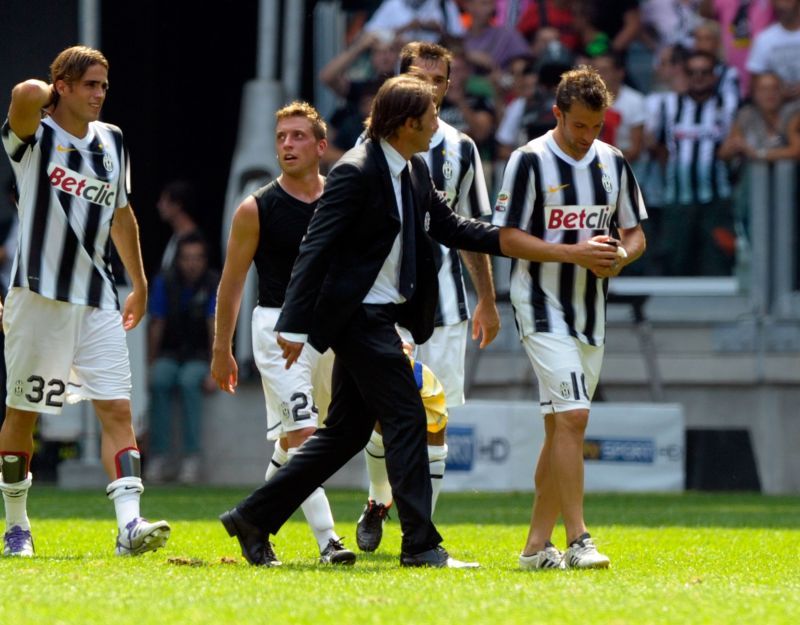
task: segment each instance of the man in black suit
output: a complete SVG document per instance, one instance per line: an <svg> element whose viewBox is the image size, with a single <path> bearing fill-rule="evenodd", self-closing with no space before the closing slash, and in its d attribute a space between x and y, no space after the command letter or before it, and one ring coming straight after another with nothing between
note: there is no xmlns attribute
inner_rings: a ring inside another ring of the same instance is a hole
<svg viewBox="0 0 800 625"><path fill-rule="evenodd" d="M409 330L418 344L432 335L438 288L433 250L434 240L453 248L546 261L554 248L516 228L499 228L455 215L435 190L423 157L438 123L432 86L405 74L386 81L374 99L368 126L368 141L346 153L331 172L295 264L277 330L288 368L297 359L306 341L322 352L330 346L335 354L332 400L325 428L319 429L277 475L220 518L230 535L238 537L244 557L252 564L263 565L268 534L275 534L304 499L366 445L377 417L383 429L387 468L403 533L400 562L402 566L467 567L477 566L452 559L440 545L442 539L431 520L431 491L426 444L426 416L414 378L395 328L398 323ZM592 270L612 265L615 253L587 246L582 259Z"/></svg>

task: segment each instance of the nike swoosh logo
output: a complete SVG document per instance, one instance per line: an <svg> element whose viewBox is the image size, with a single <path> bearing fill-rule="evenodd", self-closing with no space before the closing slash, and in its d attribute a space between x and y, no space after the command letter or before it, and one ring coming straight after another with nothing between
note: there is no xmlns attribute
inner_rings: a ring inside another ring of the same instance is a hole
<svg viewBox="0 0 800 625"><path fill-rule="evenodd" d="M58 152L66 153L67 152L78 151L78 149L76 148L66 147L59 144L57 144L56 148Z"/></svg>
<svg viewBox="0 0 800 625"><path fill-rule="evenodd" d="M562 184L564 185L556 186L550 186L548 185L547 189L548 193L555 193L571 185L567 184Z"/></svg>

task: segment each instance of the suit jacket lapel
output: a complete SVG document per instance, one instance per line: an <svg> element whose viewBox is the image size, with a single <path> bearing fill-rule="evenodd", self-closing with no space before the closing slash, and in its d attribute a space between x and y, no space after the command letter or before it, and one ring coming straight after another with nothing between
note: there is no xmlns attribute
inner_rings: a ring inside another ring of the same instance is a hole
<svg viewBox="0 0 800 625"><path fill-rule="evenodd" d="M382 192L386 200L379 204L385 208L388 215L395 221L400 222L399 211L392 181L391 173L382 148L379 142L368 140L367 149L377 166L380 173L380 179Z"/></svg>

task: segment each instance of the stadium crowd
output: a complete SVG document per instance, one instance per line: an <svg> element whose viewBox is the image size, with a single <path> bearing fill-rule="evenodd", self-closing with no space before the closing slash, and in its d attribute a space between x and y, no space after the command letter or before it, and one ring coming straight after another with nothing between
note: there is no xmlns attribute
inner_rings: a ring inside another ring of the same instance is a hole
<svg viewBox="0 0 800 625"><path fill-rule="evenodd" d="M344 50L323 68L318 79L337 94L340 104L334 111L323 111L330 123L330 145L325 164L333 164L361 133L369 104L381 83L396 72L398 50L411 39L439 42L454 54L450 84L439 118L472 137L478 144L492 199L496 193L510 152L552 128L555 123L552 111L555 88L563 71L584 63L597 69L616 98L606 116L602 139L620 148L633 166L648 205L647 238L655 243L642 261L629 269L628 274L661 276L732 275L736 267L737 242L746 245L747 217L737 192L748 184L744 164L749 160L798 159L800 143L800 0L461 0L363 0L346 3L348 26Z"/></svg>

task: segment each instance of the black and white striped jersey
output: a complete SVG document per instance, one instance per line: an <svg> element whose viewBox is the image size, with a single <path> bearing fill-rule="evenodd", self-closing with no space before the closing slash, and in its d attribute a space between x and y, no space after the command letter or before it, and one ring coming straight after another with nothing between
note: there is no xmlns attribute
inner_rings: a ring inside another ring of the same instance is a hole
<svg viewBox="0 0 800 625"><path fill-rule="evenodd" d="M110 262L110 229L115 209L128 205L129 183L129 164L120 128L101 122L91 122L86 137L78 138L59 127L50 117L43 119L33 139L26 143L13 133L7 120L2 128L2 140L16 177L19 194L19 246L13 263L11 286L27 288L47 298L105 309L120 309Z"/></svg>
<svg viewBox="0 0 800 625"><path fill-rule="evenodd" d="M424 155L436 189L444 193L447 203L456 214L467 218L478 218L491 214L486 184L480 156L475 143L470 137L440 119L438 130L431 139L430 148ZM454 325L469 318L469 311L461 261L457 250L438 244L435 258L438 267L439 299L435 319L435 326Z"/></svg>
<svg viewBox="0 0 800 625"><path fill-rule="evenodd" d="M730 197L733 192L727 165L717 157L718 148L730 132L738 105L738 97L729 90L712 96L703 103L699 103L690 96L668 93L663 96L659 115L652 129L657 139L666 146L668 153L664 190L664 202L670 204L699 204Z"/></svg>
<svg viewBox="0 0 800 625"><path fill-rule="evenodd" d="M568 244L586 240L596 235L609 234L610 227L632 228L648 217L641 192L630 167L618 149L597 139L582 160L576 161L561 151L550 131L514 151L506 166L501 189L497 199L493 221L495 225L519 228L547 242ZM512 264L510 292L518 327L522 336L540 332L572 336L590 345L603 345L605 337L605 316L607 280L597 277L585 268L569 263L517 261Z"/></svg>
<svg viewBox="0 0 800 625"><path fill-rule="evenodd" d="M466 218L476 218L491 215L491 211L482 163L476 144L470 137L440 119L437 132L431 138L429 150L423 155L430 171L435 188L443 193L450 208L457 214ZM436 243L436 262L438 270L439 300L435 315L435 327L457 324L469 318L469 311L461 261L457 250ZM357 145L364 141L366 134L362 134L357 141Z"/></svg>

